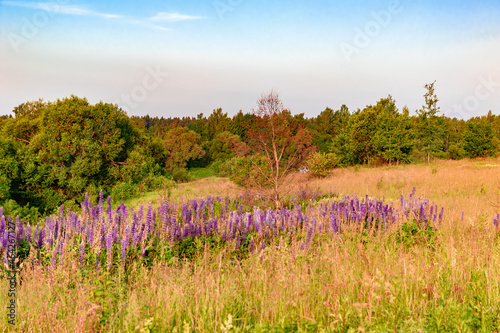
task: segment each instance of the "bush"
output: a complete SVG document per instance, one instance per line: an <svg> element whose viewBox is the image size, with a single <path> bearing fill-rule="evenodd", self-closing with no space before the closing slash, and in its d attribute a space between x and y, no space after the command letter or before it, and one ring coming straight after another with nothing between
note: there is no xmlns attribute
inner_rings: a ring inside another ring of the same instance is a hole
<svg viewBox="0 0 500 333"><path fill-rule="evenodd" d="M449 157L454 160L457 160L462 159L466 157L467 153L463 148L458 145L454 144L451 144L448 151L449 153Z"/></svg>
<svg viewBox="0 0 500 333"><path fill-rule="evenodd" d="M228 177L228 175L224 174L223 170L220 168L224 165L229 161L231 160L222 161L224 160L215 160L210 166L210 167L217 176L222 177Z"/></svg>
<svg viewBox="0 0 500 333"><path fill-rule="evenodd" d="M191 176L187 170L183 168L182 168L172 171L172 179L176 182L181 182L179 183L188 182L191 180Z"/></svg>
<svg viewBox="0 0 500 333"><path fill-rule="evenodd" d="M322 178L326 177L330 174L330 170L338 165L338 161L334 153L315 153L305 162L309 168L311 175L315 177Z"/></svg>
<svg viewBox="0 0 500 333"><path fill-rule="evenodd" d="M113 188L111 192L112 199L116 202L118 202L134 197L138 195L138 187L130 181L126 181L128 182L120 182L116 184Z"/></svg>
<svg viewBox="0 0 500 333"><path fill-rule="evenodd" d="M435 152L430 156L439 159L449 159L450 157L450 156L449 152L439 151L440 152Z"/></svg>
<svg viewBox="0 0 500 333"><path fill-rule="evenodd" d="M19 218L31 221L32 223L37 221L41 216L39 210L35 207L30 207L29 204L22 206L12 199L9 199L3 202L0 202L0 207L3 207L3 216L10 216L15 219L16 216L19 216Z"/></svg>
<svg viewBox="0 0 500 333"><path fill-rule="evenodd" d="M254 155L249 157L235 157L222 163L218 168L219 168L218 176L227 177L236 184L243 187L250 187L254 186L263 187L267 187L271 185L261 173L258 169L258 166L264 172L268 172L268 167L265 158L260 155Z"/></svg>
<svg viewBox="0 0 500 333"><path fill-rule="evenodd" d="M174 184L172 180L166 177L159 175L155 175L150 173L150 174L143 179L139 184L139 186L142 191L165 190L166 190L174 186Z"/></svg>

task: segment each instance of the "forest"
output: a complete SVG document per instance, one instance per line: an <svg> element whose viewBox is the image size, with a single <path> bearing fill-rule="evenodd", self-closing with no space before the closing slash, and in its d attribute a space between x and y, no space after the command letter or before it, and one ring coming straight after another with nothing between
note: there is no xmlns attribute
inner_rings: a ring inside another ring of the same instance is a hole
<svg viewBox="0 0 500 333"><path fill-rule="evenodd" d="M8 214L34 218L52 213L62 204L69 208L77 208L87 192L91 198L96 198L101 190L117 202L144 192L168 187L177 182L190 181L190 170L207 167L214 175L228 177L240 186L269 186L265 179L259 182L253 168L263 162L264 151L259 149L258 139L264 116L252 111L245 113L241 110L231 117L219 107L207 116L201 113L194 117L172 117L128 116L118 105L102 102L93 105L85 98L72 96L55 101L29 101L14 108L13 114L0 117L0 204ZM301 166L307 166L312 177L327 177L330 169L361 164L372 166L424 163L437 159L460 159L496 155L500 148L500 117L490 111L483 116L466 120L446 117L440 110L433 83L426 85L425 101L421 109L412 112L405 106L400 111L391 95L361 109L351 110L344 104L337 111L328 107L312 119L285 109L279 111L279 122L284 130L278 141L287 146L284 159L289 159L295 151L300 153L289 166L296 170Z"/></svg>

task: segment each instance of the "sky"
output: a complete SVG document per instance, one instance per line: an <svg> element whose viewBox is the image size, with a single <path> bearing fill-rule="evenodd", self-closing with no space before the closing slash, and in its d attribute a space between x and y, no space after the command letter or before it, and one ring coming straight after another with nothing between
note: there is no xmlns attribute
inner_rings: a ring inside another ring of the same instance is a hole
<svg viewBox="0 0 500 333"><path fill-rule="evenodd" d="M199 0L191 1L96 1L92 0L0 1L0 114L11 114L14 107L31 100L53 101L73 95L87 98L90 103L104 102L117 104L131 116L185 117L202 113L206 116L219 107L231 116L240 110L251 113L259 96L273 89L279 93L285 107L295 114L304 113L306 117L315 117L328 106L335 110L345 103L351 112L391 95L400 109L406 106L413 112L424 105L425 84L434 82L441 112L447 116L467 119L492 112L500 116L500 0L454 1L426 0L328 1Z"/></svg>

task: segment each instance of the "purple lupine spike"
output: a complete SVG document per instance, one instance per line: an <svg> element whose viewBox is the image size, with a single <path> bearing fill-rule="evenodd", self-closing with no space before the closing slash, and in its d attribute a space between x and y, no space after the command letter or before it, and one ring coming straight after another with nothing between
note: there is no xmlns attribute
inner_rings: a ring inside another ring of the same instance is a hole
<svg viewBox="0 0 500 333"><path fill-rule="evenodd" d="M463 222L464 218L464 211L462 211L461 219Z"/></svg>
<svg viewBox="0 0 500 333"><path fill-rule="evenodd" d="M2 214L0 218L0 235L1 235L5 232L6 228L6 225L5 218ZM3 209L3 207L0 207L1 208Z"/></svg>
<svg viewBox="0 0 500 333"><path fill-rule="evenodd" d="M8 238L8 234L5 233L3 236L0 237L4 238L2 240L2 245L3 249L7 249L9 242ZM6 258L6 256L3 257Z"/></svg>
<svg viewBox="0 0 500 333"><path fill-rule="evenodd" d="M135 229L132 233L132 247L135 249L139 240L139 233Z"/></svg>
<svg viewBox="0 0 500 333"><path fill-rule="evenodd" d="M98 205L102 206L103 204L103 198L104 196L102 188L99 193L98 200Z"/></svg>
<svg viewBox="0 0 500 333"><path fill-rule="evenodd" d="M113 228L108 231L108 234L106 238L106 248L107 258L108 270L111 269L112 265L112 255L113 237L113 229L115 228Z"/></svg>
<svg viewBox="0 0 500 333"><path fill-rule="evenodd" d="M139 210L138 213L138 217L139 221L143 222L142 221L144 216L144 207L145 206L141 205Z"/></svg>
<svg viewBox="0 0 500 333"><path fill-rule="evenodd" d="M58 250L56 246L55 245L52 252L52 256L51 263L52 267L55 267L56 265L57 258L57 254Z"/></svg>
<svg viewBox="0 0 500 333"><path fill-rule="evenodd" d="M96 255L96 271L99 271L101 267L100 261L98 255Z"/></svg>
<svg viewBox="0 0 500 333"><path fill-rule="evenodd" d="M61 238L61 242L59 244L59 260L62 265L64 261L64 249L65 239L63 238Z"/></svg>
<svg viewBox="0 0 500 333"><path fill-rule="evenodd" d="M263 240L261 244L261 251L264 251L266 247L266 244L264 240Z"/></svg>
<svg viewBox="0 0 500 333"><path fill-rule="evenodd" d="M107 209L106 211L109 216L111 213L112 207L111 200L112 202L112 197L110 196L108 196L107 201Z"/></svg>
<svg viewBox="0 0 500 333"><path fill-rule="evenodd" d="M128 211L124 202L125 201L122 201L120 207L122 207L122 212L124 220L125 221L129 220L128 219Z"/></svg>
<svg viewBox="0 0 500 333"><path fill-rule="evenodd" d="M38 237L39 231L38 224L37 224L35 229L33 233L33 245L35 248L35 250L38 246ZM2 234L1 232L0 235Z"/></svg>
<svg viewBox="0 0 500 333"><path fill-rule="evenodd" d="M149 205L148 210L146 216L147 234L150 234L151 232L152 214L152 207L153 206Z"/></svg>
<svg viewBox="0 0 500 333"><path fill-rule="evenodd" d="M93 227L91 226L87 226L87 242L92 245L94 240L93 237L94 239L94 234Z"/></svg>
<svg viewBox="0 0 500 333"><path fill-rule="evenodd" d="M205 207L205 201L202 197L202 199L200 199L199 209L200 211L204 211Z"/></svg>
<svg viewBox="0 0 500 333"><path fill-rule="evenodd" d="M49 249L53 247L54 243L54 240L52 235L51 235L46 239L47 241L47 248L49 248Z"/></svg>
<svg viewBox="0 0 500 333"><path fill-rule="evenodd" d="M156 211L153 211L152 216L152 231L156 230L156 220L157 216Z"/></svg>
<svg viewBox="0 0 500 333"><path fill-rule="evenodd" d="M442 222L442 220L444 212L444 206L443 208L442 206L441 211L439 215L439 224L443 223Z"/></svg>
<svg viewBox="0 0 500 333"><path fill-rule="evenodd" d="M27 226L26 226L24 234L24 238L27 242L32 243L32 229L30 223L28 222Z"/></svg>
<svg viewBox="0 0 500 333"><path fill-rule="evenodd" d="M314 226L311 226L308 231L308 233L304 244L302 245L304 245L304 249L308 250L307 249L309 248L309 244L312 238L313 232L314 232L313 227Z"/></svg>
<svg viewBox="0 0 500 333"><path fill-rule="evenodd" d="M240 246L241 235L240 237L239 233L236 240L236 250L238 250Z"/></svg>
<svg viewBox="0 0 500 333"><path fill-rule="evenodd" d="M255 249L255 243L253 238L252 236L250 243L250 248L249 250L252 255Z"/></svg>
<svg viewBox="0 0 500 333"><path fill-rule="evenodd" d="M146 225L144 224L141 225L141 230L140 230L138 238L138 242L141 242L143 237L143 235Z"/></svg>
<svg viewBox="0 0 500 333"><path fill-rule="evenodd" d="M86 207L88 206L89 202L89 196L87 191L85 194L84 201L82 205Z"/></svg>
<svg viewBox="0 0 500 333"><path fill-rule="evenodd" d="M99 206L95 206L97 207L92 207L91 213L92 217L94 220L98 220L100 217L100 215Z"/></svg>
<svg viewBox="0 0 500 333"><path fill-rule="evenodd" d="M195 199L192 200L192 205L195 216L196 215L198 206L197 200Z"/></svg>
<svg viewBox="0 0 500 333"><path fill-rule="evenodd" d="M45 231L43 228L39 231L38 238L38 242L37 247L38 249L42 249L44 242ZM37 227L38 229L38 224Z"/></svg>
<svg viewBox="0 0 500 333"><path fill-rule="evenodd" d="M103 224L101 225L100 234L100 241L101 247L104 247L106 243L106 232L105 225Z"/></svg>
<svg viewBox="0 0 500 333"><path fill-rule="evenodd" d="M85 241L82 239L80 246L79 261L80 267L83 267L85 254Z"/></svg>
<svg viewBox="0 0 500 333"><path fill-rule="evenodd" d="M123 238L125 239L122 239L121 250L121 257L122 265L126 265L125 264L126 255L128 242L127 238Z"/></svg>

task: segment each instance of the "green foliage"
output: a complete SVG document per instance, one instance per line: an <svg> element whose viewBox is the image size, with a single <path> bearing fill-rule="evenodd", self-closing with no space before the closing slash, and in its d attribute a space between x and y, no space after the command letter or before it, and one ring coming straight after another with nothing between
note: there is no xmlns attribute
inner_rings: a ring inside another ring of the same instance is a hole
<svg viewBox="0 0 500 333"><path fill-rule="evenodd" d="M22 219L30 221L32 224L38 220L41 216L41 215L37 207L32 206L30 207L29 203L24 206L19 205L17 202L11 199L9 199L2 202L0 200L0 207L3 207L3 214L8 217L9 215L13 217L18 216Z"/></svg>
<svg viewBox="0 0 500 333"><path fill-rule="evenodd" d="M241 141L239 137L227 131L223 131L225 132L218 133L213 140L210 141L208 145L209 149L208 153L211 161L223 161L231 158L235 156L242 156L248 153L249 149L247 145Z"/></svg>
<svg viewBox="0 0 500 333"><path fill-rule="evenodd" d="M130 181L125 181L127 182L119 182L112 188L111 192L111 196L114 202L120 202L138 195L138 186Z"/></svg>
<svg viewBox="0 0 500 333"><path fill-rule="evenodd" d="M421 110L417 110L418 117L417 134L417 146L426 156L427 162L430 162L430 156L434 157L436 153L443 151L444 145L445 129L444 118L439 117L436 115L440 112L440 108L437 105L438 99L434 92L435 88L434 89L435 80L433 83L425 85L426 93L424 94L425 102Z"/></svg>
<svg viewBox="0 0 500 333"><path fill-rule="evenodd" d="M338 164L335 154L331 153L315 153L305 162L308 167L311 175L315 177L322 178L327 177L330 173L331 169L337 166Z"/></svg>
<svg viewBox="0 0 500 333"><path fill-rule="evenodd" d="M157 175L151 173L144 177L138 185L140 192L144 192L148 191L159 190L163 191L171 189L175 185L173 181L165 176Z"/></svg>
<svg viewBox="0 0 500 333"><path fill-rule="evenodd" d="M427 245L431 247L434 245L436 236L436 230L431 226L425 226L419 223L413 222L404 222L398 229L395 234L396 241L406 247L410 247L418 245Z"/></svg>
<svg viewBox="0 0 500 333"><path fill-rule="evenodd" d="M105 272L93 279L92 285L93 287L89 294L89 301L97 305L100 313L99 319L100 325L100 331L104 332L110 323L111 317L116 311L116 307L120 299L116 289L116 283L111 277L109 273Z"/></svg>
<svg viewBox="0 0 500 333"><path fill-rule="evenodd" d="M173 170L171 174L172 178L175 182L179 182L181 183L185 182L189 182L192 178L189 172L184 168L180 168L180 169Z"/></svg>
<svg viewBox="0 0 500 333"><path fill-rule="evenodd" d="M9 139L18 141L15 147L18 166L18 170L10 185L11 197L21 204L32 203L43 211L50 212L63 202L79 197L91 183L101 188L109 188L118 181L115 170L123 163L134 146L137 134L132 127L126 114L115 106L103 102L91 106L86 99L71 96L62 100L46 103L40 101L23 104L14 110L16 117L8 120L2 127L2 133ZM7 169L0 165L0 175Z"/></svg>
<svg viewBox="0 0 500 333"><path fill-rule="evenodd" d="M403 108L403 113L399 114L395 106L395 102L390 98L383 102L384 107L379 114L379 120L380 124L373 139L377 152L381 156L390 163L395 162L399 165L400 161L404 163L409 162L409 156L413 147L413 138L412 134L408 108Z"/></svg>
<svg viewBox="0 0 500 333"><path fill-rule="evenodd" d="M222 163L217 163L211 167L213 167L219 177L229 177L234 183L243 187L250 187L254 186L261 187L267 187L271 186L271 182L263 175L265 175L269 175L269 171L266 167L267 163L264 157L258 154L250 157L235 157ZM263 174L259 171L259 167Z"/></svg>
<svg viewBox="0 0 500 333"><path fill-rule="evenodd" d="M189 173L194 180L199 179L201 179L215 176L217 174L216 173L213 168L191 168L193 169L189 169Z"/></svg>
<svg viewBox="0 0 500 333"><path fill-rule="evenodd" d="M467 156L467 152L460 146L456 144L451 144L448 151L450 159L457 160L462 159Z"/></svg>
<svg viewBox="0 0 500 333"><path fill-rule="evenodd" d="M500 148L500 117L490 112L485 116L467 121L441 116L433 82L425 85L425 103L414 117L405 106L400 113L392 96L380 99L377 103L351 113L344 104L338 111L327 108L314 118L306 119L303 114L294 115L279 104L274 116L239 112L231 118L219 108L214 110L210 116L164 118L128 116L115 105L102 102L92 105L86 99L73 96L53 102L37 101L26 102L14 108L12 117L0 117L0 203L12 198L20 207L35 206L41 214L49 214L62 203L75 208L87 190L95 196L101 189L109 193L119 183L135 184L139 193L170 186L164 177L174 175L174 181L186 181L190 179L182 169L188 168L194 179L207 176L192 171L194 167L211 167L217 175L229 177L239 184L246 186L269 186L280 179L280 175L269 177L277 170L288 172L304 160L313 149L323 154L335 153L339 166L364 164L377 165L385 163L429 162L431 158L454 159L469 157L495 156ZM275 162L271 151L273 136L282 160ZM125 198L133 192L130 188L123 193L124 185L120 184L117 190ZM327 167L318 165L322 175ZM254 155L248 158L250 146Z"/></svg>
<svg viewBox="0 0 500 333"><path fill-rule="evenodd" d="M490 156L494 156L498 149L498 139L495 138L493 134L493 129L491 123L480 119L472 119L467 122L467 127L463 134L463 147L464 149L470 157Z"/></svg>
<svg viewBox="0 0 500 333"><path fill-rule="evenodd" d="M200 144L200 136L195 132L183 127L178 127L172 129L167 132L164 138L164 145L167 159L165 161L166 170L171 172L180 169L185 168L189 160L201 157L203 154Z"/></svg>

